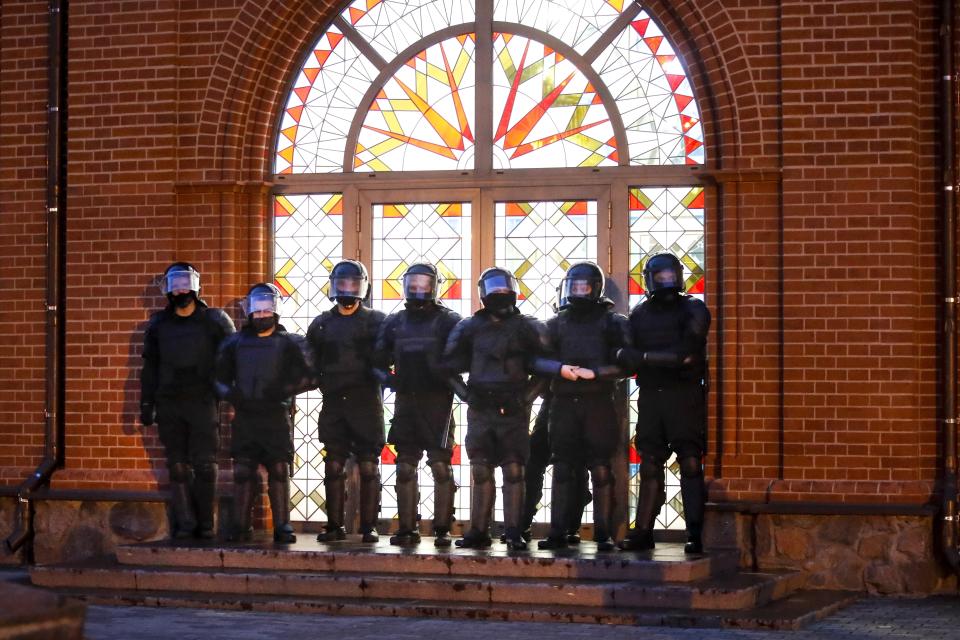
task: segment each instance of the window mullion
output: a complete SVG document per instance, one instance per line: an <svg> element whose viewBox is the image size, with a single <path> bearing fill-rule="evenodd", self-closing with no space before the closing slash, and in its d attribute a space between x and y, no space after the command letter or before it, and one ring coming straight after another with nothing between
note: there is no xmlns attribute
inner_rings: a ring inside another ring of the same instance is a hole
<svg viewBox="0 0 960 640"><path fill-rule="evenodd" d="M492 171L493 94L492 81L493 40L492 36L493 0L477 0L476 15L476 56L475 123L476 127L474 165L476 174L482 176L489 175Z"/></svg>

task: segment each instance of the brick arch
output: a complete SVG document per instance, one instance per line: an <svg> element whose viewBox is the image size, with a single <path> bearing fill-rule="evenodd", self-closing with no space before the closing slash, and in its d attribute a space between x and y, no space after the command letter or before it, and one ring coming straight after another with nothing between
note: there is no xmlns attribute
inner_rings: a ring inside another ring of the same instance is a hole
<svg viewBox="0 0 960 640"><path fill-rule="evenodd" d="M181 180L226 181L258 181L266 179L271 173L276 118L288 91L292 75L297 71L306 47L312 44L321 30L340 9L340 1L290 3L284 0L248 0L240 9L212 70L200 111L192 164L181 168Z"/></svg>
<svg viewBox="0 0 960 640"><path fill-rule="evenodd" d="M743 40L723 3L717 0L651 0L642 4L648 13L657 20L687 68L688 74L703 120L708 166L725 169L769 167L779 162L775 156L761 157L778 138L775 119L764 118L756 80L757 69L752 68Z"/></svg>
<svg viewBox="0 0 960 640"><path fill-rule="evenodd" d="M276 119L306 47L311 45L324 25L340 10L340 2L298 3L293 6L283 0L249 0L240 10L212 71L199 117L193 163L181 165L181 180L265 180L271 173ZM708 165L719 168L755 168L777 164L774 156L763 157L776 139L775 122L762 110L755 81L757 70L752 68L743 42L723 4L716 0L705 3L689 0L652 0L643 6L656 19L687 66L689 77L703 117Z"/></svg>

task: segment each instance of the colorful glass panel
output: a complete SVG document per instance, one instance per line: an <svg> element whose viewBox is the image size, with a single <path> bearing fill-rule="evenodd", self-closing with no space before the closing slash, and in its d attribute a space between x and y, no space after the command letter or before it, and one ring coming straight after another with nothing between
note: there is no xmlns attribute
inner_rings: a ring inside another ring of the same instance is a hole
<svg viewBox="0 0 960 640"><path fill-rule="evenodd" d="M496 202L495 207L495 264L513 271L521 288L518 305L521 312L545 321L555 314L553 307L557 300L557 290L567 269L571 264L585 260L597 261L597 201L539 201L535 202ZM534 522L549 522L550 493L552 485L552 467L545 472L543 494ZM502 497L498 492L494 516L503 519ZM542 405L538 399L531 414L531 428ZM588 507L584 516L586 522L592 512Z"/></svg>
<svg viewBox="0 0 960 640"><path fill-rule="evenodd" d="M519 23L545 32L568 44L582 54L609 28L630 0L496 0L494 10L494 21Z"/></svg>
<svg viewBox="0 0 960 640"><path fill-rule="evenodd" d="M381 56L389 61L419 40L449 26L475 21L475 2L471 0L356 0L341 14L365 40L370 42Z"/></svg>
<svg viewBox="0 0 960 640"><path fill-rule="evenodd" d="M342 256L342 194L313 194L309 195L279 195L274 198L274 232L275 236L274 281L282 293L279 312L288 331L304 334L313 318L332 304L328 298L329 272ZM321 395L317 390L298 395L294 429L294 460L291 493L291 516L293 520L324 521L325 495L322 482L322 446L316 437L316 421L321 405Z"/></svg>
<svg viewBox="0 0 960 640"><path fill-rule="evenodd" d="M440 298L443 304L465 317L471 314L471 204L467 202L446 202L442 203L390 203L372 205L373 227L372 282L374 307L389 314L401 309L403 304L402 275L411 264L423 261L434 263L443 280L440 287ZM382 476L381 518L397 518L395 450L389 445L381 456ZM456 444L454 472L456 478L466 478L469 488L469 468L459 450L466 432L466 410L458 401L453 409L457 427L454 439ZM423 459L419 465L418 472L421 500L420 514L423 519L432 519L434 483L430 470ZM460 490L455 497L457 518L469 518L469 490ZM384 395L385 416L388 426L393 414L394 394L388 391Z"/></svg>
<svg viewBox="0 0 960 640"><path fill-rule="evenodd" d="M324 173L343 171L344 154L347 136L361 99L377 74L377 70L336 27L332 26L319 39L299 72L287 100L281 121L275 156L275 172L279 174Z"/></svg>
<svg viewBox="0 0 960 640"><path fill-rule="evenodd" d="M642 12L593 63L616 102L625 126L629 145L630 164L639 165L702 164L704 160L703 131L698 107L683 65L659 27L646 12Z"/></svg>
<svg viewBox="0 0 960 640"><path fill-rule="evenodd" d="M448 169L469 169L473 167L474 137L474 69L475 35L468 34L446 40L421 51L399 68L378 94L366 115L357 142L354 165L355 171L382 171Z"/></svg>
<svg viewBox="0 0 960 640"><path fill-rule="evenodd" d="M612 124L600 97L591 83L568 59L542 43L513 34L499 33L494 35L493 103L494 118L493 163L495 168L576 167L612 166L619 163Z"/></svg>
<svg viewBox="0 0 960 640"><path fill-rule="evenodd" d="M631 309L645 299L642 270L650 256L663 252L670 252L677 256L683 264L686 290L697 298L704 299L704 198L703 187L689 187L631 188L628 196L630 239L628 296ZM667 500L657 519L658 528L683 529L685 525L680 497L679 468L675 456L668 461L666 477ZM629 462L630 522L635 520L636 499L639 488L639 455L631 441ZM636 403L637 389L634 380L629 380L630 432L634 433L638 418Z"/></svg>

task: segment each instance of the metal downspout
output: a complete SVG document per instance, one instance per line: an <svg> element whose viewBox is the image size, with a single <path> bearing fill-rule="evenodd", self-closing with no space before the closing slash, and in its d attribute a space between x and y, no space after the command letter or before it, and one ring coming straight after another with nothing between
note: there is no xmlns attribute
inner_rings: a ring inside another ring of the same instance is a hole
<svg viewBox="0 0 960 640"><path fill-rule="evenodd" d="M960 575L960 525L958 521L958 471L957 432L958 425L957 402L957 353L956 330L957 298L956 253L956 207L955 148L956 110L955 106L953 0L942 0L940 10L940 65L942 77L940 124L943 201L942 253L944 273L942 377L943 414L944 418L943 433L944 450L941 515L941 541L944 558L954 573Z"/></svg>
<svg viewBox="0 0 960 640"><path fill-rule="evenodd" d="M46 209L47 233L45 325L45 366L46 376L44 422L44 455L38 467L19 487L16 514L16 528L4 542L8 552L13 553L33 538L33 505L31 501L32 492L48 483L54 471L63 464L64 354L65 332L64 328L65 312L65 210L66 174L65 145L66 41L67 31L66 0L51 0L49 7L48 45L47 166Z"/></svg>

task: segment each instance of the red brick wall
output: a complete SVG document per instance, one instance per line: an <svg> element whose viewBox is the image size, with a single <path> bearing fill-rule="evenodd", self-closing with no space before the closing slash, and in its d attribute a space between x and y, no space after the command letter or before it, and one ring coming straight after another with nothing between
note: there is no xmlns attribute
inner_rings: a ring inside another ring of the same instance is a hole
<svg viewBox="0 0 960 640"><path fill-rule="evenodd" d="M936 23L933 2L812 2L805 0L655 0L648 5L687 62L707 125L708 158L719 186L711 192L707 255L712 277L708 297L716 319L713 362L722 364L713 393L710 470L714 498L921 502L928 498L937 469L936 378L936 134ZM213 305L228 306L267 271L268 182L276 117L300 57L331 13L324 3L248 2L73 2L70 9L67 373L67 469L54 476L56 487L152 488L165 477L155 432L136 425L140 330L160 301L149 287L153 278L173 258L194 261L204 275L204 294ZM3 3L0 27L0 133L3 149L0 189L4 326L30 327L0 345L0 481L12 485L36 464L42 445L45 68L46 3Z"/></svg>

